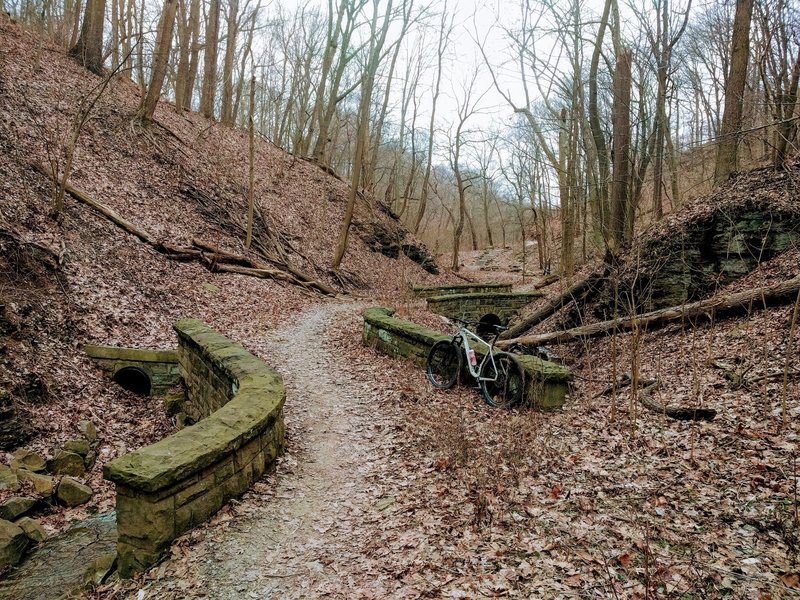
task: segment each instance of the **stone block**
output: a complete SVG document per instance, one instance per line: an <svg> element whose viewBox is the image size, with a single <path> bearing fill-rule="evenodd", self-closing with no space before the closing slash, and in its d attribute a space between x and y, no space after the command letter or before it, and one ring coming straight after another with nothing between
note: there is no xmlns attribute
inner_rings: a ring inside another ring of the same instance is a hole
<svg viewBox="0 0 800 600"><path fill-rule="evenodd" d="M15 520L31 510L36 505L36 499L29 497L12 497L0 504L0 519L11 521Z"/></svg>
<svg viewBox="0 0 800 600"><path fill-rule="evenodd" d="M138 573L145 571L160 559L166 547L158 546L140 546L135 543L138 540L132 540L120 535L117 547L117 562L119 575L123 578L129 578Z"/></svg>
<svg viewBox="0 0 800 600"><path fill-rule="evenodd" d="M250 464L246 468L236 473L220 484L220 488L222 491L224 501L237 497L244 493L249 488L253 481L252 475L253 471Z"/></svg>
<svg viewBox="0 0 800 600"><path fill-rule="evenodd" d="M174 519L176 536L205 521L220 509L224 505L223 490L220 486L209 489L206 493L195 498L190 502L176 510L174 514Z"/></svg>
<svg viewBox="0 0 800 600"><path fill-rule="evenodd" d="M175 529L175 520L174 497L168 497L158 501L153 501L145 494L138 494L134 492L130 495L117 495L117 523L119 535L135 542L140 548L153 549L162 548L177 536Z"/></svg>
<svg viewBox="0 0 800 600"><path fill-rule="evenodd" d="M28 517L23 517L16 522L15 524L19 526L30 540L36 543L42 542L48 537L43 527L39 521Z"/></svg>
<svg viewBox="0 0 800 600"><path fill-rule="evenodd" d="M259 436L257 436L252 440L239 449L234 454L234 470L238 472L246 465L252 462L257 455L261 453L261 440Z"/></svg>
<svg viewBox="0 0 800 600"><path fill-rule="evenodd" d="M20 480L32 482L36 494L44 498L48 498L54 494L56 483L53 477L20 469L17 473Z"/></svg>
<svg viewBox="0 0 800 600"><path fill-rule="evenodd" d="M30 472L37 473L45 472L47 466L44 457L37 453L24 449L18 449L13 453L10 465L12 469L24 469Z"/></svg>
<svg viewBox="0 0 800 600"><path fill-rule="evenodd" d="M90 443L96 441L98 438L97 430L95 426L91 421L87 420L83 420L78 423L78 428L80 432Z"/></svg>
<svg viewBox="0 0 800 600"><path fill-rule="evenodd" d="M205 493L210 489L217 485L217 480L213 471L188 486L184 489L174 494L174 503L176 508L183 506L199 496ZM231 467L231 473L233 472Z"/></svg>
<svg viewBox="0 0 800 600"><path fill-rule="evenodd" d="M28 538L22 528L6 520L0 520L0 573L11 566L15 565L20 561L25 550L28 544Z"/></svg>
<svg viewBox="0 0 800 600"><path fill-rule="evenodd" d="M84 459L81 455L65 450L57 449L54 453L53 458L47 463L49 471L55 474L62 475L69 475L79 477L85 473L85 468Z"/></svg>
<svg viewBox="0 0 800 600"><path fill-rule="evenodd" d="M83 457L87 456L90 450L90 446L88 440L84 439L77 439L65 442L62 447L64 451L72 452L77 454Z"/></svg>
<svg viewBox="0 0 800 600"><path fill-rule="evenodd" d="M64 504L69 507L78 506L87 502L91 499L93 492L90 487L70 477L64 477L59 484L56 493L57 498Z"/></svg>
<svg viewBox="0 0 800 600"><path fill-rule="evenodd" d="M11 491L17 491L20 487L19 480L15 471L9 467L0 464L0 491L10 490Z"/></svg>

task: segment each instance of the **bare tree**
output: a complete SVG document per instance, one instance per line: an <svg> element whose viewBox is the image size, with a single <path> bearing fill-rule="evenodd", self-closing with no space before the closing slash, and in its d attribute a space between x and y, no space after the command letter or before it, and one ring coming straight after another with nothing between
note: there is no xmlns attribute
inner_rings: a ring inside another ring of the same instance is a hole
<svg viewBox="0 0 800 600"><path fill-rule="evenodd" d="M466 142L465 135L465 127L467 122L477 111L477 107L486 92L475 98L475 87L478 73L476 69L472 74L470 81L463 86L457 102L457 114L458 118L455 131L450 140L450 163L456 182L458 197L458 216L453 234L453 248L451 268L455 271L460 270L459 253L461 238L464 226L465 220L469 218L466 201L466 191L472 184L462 171L461 162L461 153ZM476 246L475 240L472 247ZM473 232L474 228L470 227Z"/></svg>
<svg viewBox="0 0 800 600"><path fill-rule="evenodd" d="M84 67L97 74L101 74L103 66L103 30L105 14L105 0L87 0L81 32L77 42L70 50L70 54L78 59Z"/></svg>
<svg viewBox="0 0 800 600"><path fill-rule="evenodd" d="M174 29L178 0L165 0L158 26L156 41L151 68L151 79L137 113L137 117L142 121L151 121L158 101L167 71Z"/></svg>
<svg viewBox="0 0 800 600"><path fill-rule="evenodd" d="M216 93L217 55L218 47L219 27L220 5L219 0L210 0L205 31L205 43L203 77L200 102L200 112L204 116L213 120L214 114L214 104Z"/></svg>
<svg viewBox="0 0 800 600"><path fill-rule="evenodd" d="M441 89L443 59L452 33L454 16L448 14L446 0L441 15L437 53L437 65L431 105L431 112L428 131L428 145L425 170L423 177L419 207L412 227L413 233L418 233L427 205L429 180L431 173L435 128L436 109Z"/></svg>
<svg viewBox="0 0 800 600"><path fill-rule="evenodd" d="M368 128L370 112L370 102L375 80L390 24L392 20L392 0L389 0L384 12L382 26L378 27L380 15L379 6L380 0L373 0L373 13L371 21L369 48L365 58L364 70L361 80L361 97L359 105L356 145L347 204L332 264L332 270L338 270L347 248L348 238L356 201L358 195L364 157L368 142Z"/></svg>
<svg viewBox="0 0 800 600"><path fill-rule="evenodd" d="M714 180L716 185L723 184L736 169L738 144L741 125L744 95L749 57L749 37L753 8L753 0L737 0L731 41L730 66L730 73L725 86L725 107L719 141L717 145Z"/></svg>
<svg viewBox="0 0 800 600"><path fill-rule="evenodd" d="M656 113L655 126L655 152L653 160L653 205L656 219L663 218L663 175L665 138L669 136L669 124L666 111L668 86L670 76L673 50L687 27L692 1L688 0L685 10L678 13L680 21L677 28L670 18L670 0L655 0L655 31L651 25L650 15L642 15L641 20L646 32L648 40L656 65L657 92L655 109Z"/></svg>

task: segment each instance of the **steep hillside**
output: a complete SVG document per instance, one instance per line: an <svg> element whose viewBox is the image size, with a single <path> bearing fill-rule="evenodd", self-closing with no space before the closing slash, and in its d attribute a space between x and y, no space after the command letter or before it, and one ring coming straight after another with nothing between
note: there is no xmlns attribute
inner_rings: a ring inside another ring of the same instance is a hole
<svg viewBox="0 0 800 600"><path fill-rule="evenodd" d="M183 316L199 317L258 353L261 334L324 296L309 289L279 281L212 272L213 261L174 261L68 195L62 216L52 218L53 185L39 167L64 163L64 152L83 102L99 93L102 79L84 70L62 52L0 16L0 212L0 449L11 449L20 441L46 452L55 444L75 435L77 421L89 418L97 424L103 439L100 456L105 460L164 434L171 426L156 404L115 388L79 350L86 342L138 346L173 346L172 322ZM169 103L158 106L155 125L144 127L132 121L140 91L125 78L113 78L96 103L78 137L70 183L147 232L160 244L190 246L197 241L261 261L264 256L243 249L248 173L247 133L216 125L195 114L177 115ZM258 140L255 165L256 239L261 249L280 255L296 269L344 294L381 297L403 294L410 283L447 280L450 275L433 276L405 254L424 262L426 252L381 206L361 197L341 272L328 271L346 202L347 184L314 165ZM88 478L92 486L102 488L99 465Z"/></svg>

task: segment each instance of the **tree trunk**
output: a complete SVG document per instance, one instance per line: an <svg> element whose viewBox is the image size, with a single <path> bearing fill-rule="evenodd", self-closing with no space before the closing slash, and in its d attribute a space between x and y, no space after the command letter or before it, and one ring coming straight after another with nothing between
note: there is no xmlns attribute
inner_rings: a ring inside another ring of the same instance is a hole
<svg viewBox="0 0 800 600"><path fill-rule="evenodd" d="M223 89L221 103L221 115L220 120L224 125L233 126L233 76L236 45L238 34L238 0L228 0L230 1L227 19L227 30L225 52L223 66Z"/></svg>
<svg viewBox="0 0 800 600"><path fill-rule="evenodd" d="M191 31L189 63L189 67L185 82L185 88L183 93L184 103L183 108L186 110L191 110L193 102L193 97L197 72L199 67L199 57L200 45L198 40L200 28L200 0L191 0L190 15Z"/></svg>
<svg viewBox="0 0 800 600"><path fill-rule="evenodd" d="M610 235L612 250L617 253L624 243L627 229L626 225L631 209L631 204L629 195L630 163L629 157L630 145L630 105L631 83L631 66L632 54L629 49L622 49L618 55L613 87L613 112L612 116L613 126L613 174L611 194L611 218Z"/></svg>
<svg viewBox="0 0 800 600"><path fill-rule="evenodd" d="M254 205L254 196L255 168L254 164L255 158L255 142L254 123L255 101L255 93L256 83L255 72L254 70L250 80L248 122L249 159L248 180L248 206L246 238L245 243L245 248L250 248L252 240Z"/></svg>
<svg viewBox="0 0 800 600"><path fill-rule="evenodd" d="M208 19L206 27L203 78L200 103L200 111L202 115L210 119L214 119L214 103L216 92L217 54L220 5L218 0L210 0Z"/></svg>
<svg viewBox="0 0 800 600"><path fill-rule="evenodd" d="M635 328L642 329L657 328L678 321L702 321L711 320L721 315L740 312L746 312L755 308L792 301L800 289L800 275L776 284L678 306L666 308L635 316L605 321L567 330L537 335L523 336L498 343L501 348L515 342L533 345L567 342L611 333L631 330Z"/></svg>
<svg viewBox="0 0 800 600"><path fill-rule="evenodd" d="M177 22L178 43L179 47L178 52L178 61L175 84L175 108L179 115L183 112L185 105L185 98L186 88L189 72L189 55L191 43L191 20L187 10L187 0L179 0Z"/></svg>
<svg viewBox="0 0 800 600"><path fill-rule="evenodd" d="M105 0L87 0L81 33L76 44L70 49L69 54L78 59L85 68L97 74L101 74L103 66L103 33L105 10Z"/></svg>
<svg viewBox="0 0 800 600"><path fill-rule="evenodd" d="M716 186L724 183L736 169L738 144L742 118L744 95L749 57L749 37L754 0L737 0L731 44L730 72L725 87L725 105L720 136L717 146L714 181Z"/></svg>
<svg viewBox="0 0 800 600"><path fill-rule="evenodd" d="M508 339L520 336L537 324L541 322L559 310L564 306L575 301L580 297L597 286L606 277L607 273L603 272L595 272L586 278L569 287L565 292L549 301L544 305L530 314L523 315L521 321L508 329L499 336L500 339Z"/></svg>
<svg viewBox="0 0 800 600"><path fill-rule="evenodd" d="M136 116L142 121L151 121L159 98L167 70L174 28L178 0L165 0L163 10L159 22L157 35L151 67L151 80Z"/></svg>

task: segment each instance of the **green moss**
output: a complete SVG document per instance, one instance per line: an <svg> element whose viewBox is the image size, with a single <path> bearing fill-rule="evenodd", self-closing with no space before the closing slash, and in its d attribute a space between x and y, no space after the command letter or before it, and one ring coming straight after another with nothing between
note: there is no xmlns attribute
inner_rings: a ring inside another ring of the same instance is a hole
<svg viewBox="0 0 800 600"><path fill-rule="evenodd" d="M84 352L92 358L97 359L130 361L137 362L155 362L178 363L177 350L170 349L130 348L86 344L83 347Z"/></svg>

